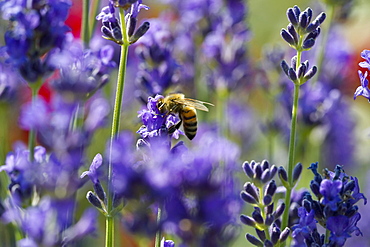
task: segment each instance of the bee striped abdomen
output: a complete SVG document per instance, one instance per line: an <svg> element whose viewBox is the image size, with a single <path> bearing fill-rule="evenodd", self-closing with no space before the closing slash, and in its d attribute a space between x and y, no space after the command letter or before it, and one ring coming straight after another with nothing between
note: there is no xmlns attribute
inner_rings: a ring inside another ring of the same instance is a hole
<svg viewBox="0 0 370 247"><path fill-rule="evenodd" d="M197 121L196 112L195 108L187 106L184 106L180 114L180 116L183 122L184 131L187 137L191 140L195 137L197 130Z"/></svg>

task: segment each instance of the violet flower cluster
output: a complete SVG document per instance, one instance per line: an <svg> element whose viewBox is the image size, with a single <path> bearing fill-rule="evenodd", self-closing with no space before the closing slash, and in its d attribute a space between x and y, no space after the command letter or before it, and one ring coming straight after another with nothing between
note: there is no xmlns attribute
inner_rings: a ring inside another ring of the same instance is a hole
<svg viewBox="0 0 370 247"><path fill-rule="evenodd" d="M359 66L362 68L366 69L364 73L360 70L358 70L358 74L360 79L361 85L356 90L354 94L354 99L359 96L363 96L364 97L370 101L370 90L368 86L369 82L367 78L368 76L368 72L370 69L370 51L368 50L363 50L361 54L361 57L366 60L359 63Z"/></svg>
<svg viewBox="0 0 370 247"><path fill-rule="evenodd" d="M299 221L296 225L292 226L292 236L294 241L292 246L344 246L346 240L354 234L358 236L362 234L357 224L361 217L356 204L362 199L367 203L366 197L360 191L357 177L349 176L345 174L342 167L337 165L333 173L327 170L321 175L317 172L318 163L314 163L308 168L314 173L314 178L311 182L310 187L313 194L306 192L303 198L302 205L298 210ZM317 227L317 222L327 230L328 237L319 233ZM316 196L316 201L312 196ZM328 238L329 242L325 242Z"/></svg>
<svg viewBox="0 0 370 247"><path fill-rule="evenodd" d="M136 29L137 22L137 18L138 14L141 9L148 9L148 6L142 4L142 0L124 1L118 1L110 0L109 5L103 8L100 13L96 18L97 20L101 20L103 25L101 31L103 34L103 38L110 40L118 44L122 45L122 41L123 37L127 36L130 44L134 43L140 38L148 31L150 26L149 22L145 22L140 26ZM124 9L125 13L124 23L116 17L116 8L120 8ZM126 34L122 34L122 25L124 24L126 27Z"/></svg>
<svg viewBox="0 0 370 247"><path fill-rule="evenodd" d="M62 46L66 32L70 30L64 23L68 15L68 11L71 5L70 0L60 1L17 1L6 1L1 4L1 9L4 19L10 21L12 27L7 30L4 36L6 47L6 51L8 55L8 61L14 65L26 81L31 83L50 74L54 70L53 66L49 64L49 56L54 48L59 48Z"/></svg>

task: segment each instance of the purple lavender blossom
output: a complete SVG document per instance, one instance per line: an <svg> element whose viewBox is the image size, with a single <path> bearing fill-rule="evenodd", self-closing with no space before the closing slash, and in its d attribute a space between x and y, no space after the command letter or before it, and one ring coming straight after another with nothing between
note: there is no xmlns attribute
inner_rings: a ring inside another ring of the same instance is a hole
<svg viewBox="0 0 370 247"><path fill-rule="evenodd" d="M158 95L156 95L158 96L148 98L147 109L141 110L138 115L142 120L143 124L137 132L139 133L144 140L147 140L156 137L164 136L168 135L168 129L174 126L180 121L177 116L171 114L169 115L162 114L159 110L157 106L157 101L164 96ZM170 135L178 140L179 134L183 134L181 130L176 130Z"/></svg>
<svg viewBox="0 0 370 247"><path fill-rule="evenodd" d="M14 0L5 2L1 7L4 19L9 20L12 24L10 29L6 31L5 36L6 50L9 56L9 61L17 67L21 75L29 82L34 82L39 78L46 77L53 69L48 63L48 56L44 59L40 58L56 47L61 47L65 37L65 33L70 29L64 23L71 5L70 0L60 1L49 1L42 5L39 1L33 1L31 5L26 1L17 1Z"/></svg>
<svg viewBox="0 0 370 247"><path fill-rule="evenodd" d="M369 82L367 78L368 74L368 71L365 71L364 75L359 69L358 73L361 82L361 86L359 86L356 90L354 94L354 98L355 100L358 96L362 96L366 98L370 101L370 90L368 87ZM365 63L364 61L363 63Z"/></svg>
<svg viewBox="0 0 370 247"><path fill-rule="evenodd" d="M117 66L113 60L112 62L113 54L113 47L108 45L101 47L98 51L84 50L81 43L73 39L72 35L69 35L61 51L51 55L50 60L50 64L56 68L59 68L59 77L53 80L51 84L56 91L69 97L73 96L77 100L85 100L93 95L98 90L104 86L109 80L109 73Z"/></svg>
<svg viewBox="0 0 370 247"><path fill-rule="evenodd" d="M90 209L85 211L85 212L78 222L74 225L64 225L67 219L64 217L70 217L64 212L68 212L68 207L74 206L72 201L68 202L54 201L48 197L43 197L37 206L28 207L22 214L14 212L14 216L13 220L19 223L22 232L28 237L19 241L18 244L25 247L32 246L60 246L71 243L94 232L96 228L96 213ZM19 208L14 208L11 210L15 211L20 210Z"/></svg>
<svg viewBox="0 0 370 247"><path fill-rule="evenodd" d="M363 50L361 53L361 57L367 61L360 62L359 65L360 67L365 68L369 70L370 70L370 50Z"/></svg>
<svg viewBox="0 0 370 247"><path fill-rule="evenodd" d="M313 209L309 212L303 207L298 208L299 223L293 226L292 229L293 230L292 235L294 242L293 246L297 247L298 246L306 246L305 243L305 239L310 238L312 233L317 229L316 225L316 221L314 217L315 215Z"/></svg>
<svg viewBox="0 0 370 247"><path fill-rule="evenodd" d="M139 89L136 94L144 101L150 96L160 94L166 91L172 86L176 85L178 74L179 65L178 64L173 56L174 46L173 42L174 38L171 33L168 25L163 20L155 19L150 19L151 27L144 37L139 40L138 45L135 50L141 60L137 77L136 82L138 85Z"/></svg>
<svg viewBox="0 0 370 247"><path fill-rule="evenodd" d="M160 247L175 247L175 245L174 241L170 240L165 240L164 237L161 241L161 243Z"/></svg>
<svg viewBox="0 0 370 247"><path fill-rule="evenodd" d="M331 234L330 233L329 241L330 239L330 244L334 246L344 246L345 243L348 238L350 238L352 233L355 233L356 236L362 235L362 234L358 227L356 226L361 217L359 213L356 213L355 215L350 218L347 217L342 215L334 216L328 218L327 223L327 229L329 229Z"/></svg>
<svg viewBox="0 0 370 247"><path fill-rule="evenodd" d="M147 10L150 8L142 3L142 0L128 0L130 1L122 0L113 1L115 0L110 0L109 5L103 8L101 12L97 15L96 20L102 20L102 25L101 31L103 34L103 38L110 40L122 46L127 41L122 39L127 35L129 44L133 44L147 32L150 26L149 22L144 22L141 26L136 29L137 17L140 10L143 9ZM125 9L126 35L122 34L121 25L119 20L115 15L115 7L119 7Z"/></svg>
<svg viewBox="0 0 370 247"><path fill-rule="evenodd" d="M322 200L322 204L328 206L332 211L336 211L338 209L337 207L337 203L341 201L339 194L342 188L342 182L338 180L333 181L331 180L325 179L321 182L320 187L320 193L323 195L324 199Z"/></svg>
<svg viewBox="0 0 370 247"><path fill-rule="evenodd" d="M208 33L203 42L202 47L204 53L210 63L216 61L219 65L217 70L212 68L208 81L211 88L223 88L234 89L236 86L245 81L246 76L248 72L249 66L246 56L246 48L245 44L249 38L249 34L248 29L245 25L244 20L246 13L246 8L243 2L238 0L228 2L230 3L225 6L225 14L222 14L216 17L218 21L214 21L212 24L212 30ZM232 20L229 20L230 16L234 16Z"/></svg>
<svg viewBox="0 0 370 247"><path fill-rule="evenodd" d="M97 154L94 158L93 161L90 166L89 170L82 173L80 177L81 178L86 177L84 176L89 176L90 179L94 184L98 182L99 181L98 177L99 177L98 169L102 164L103 161L102 158L101 154Z"/></svg>
<svg viewBox="0 0 370 247"><path fill-rule="evenodd" d="M9 102L9 103L14 101L18 95L17 96L17 91L21 86L23 81L21 77L17 74L13 67L9 66L10 65L5 63L1 62L0 63L0 101L3 102Z"/></svg>
<svg viewBox="0 0 370 247"><path fill-rule="evenodd" d="M310 185L311 189L317 200L314 200L308 193L304 198L302 204L303 206L299 209L301 213L304 211L309 212L314 215L316 221L330 232L329 243L330 246L343 246L347 239L354 233L358 236L361 232L357 225L361 217L356 204L362 198L366 205L367 199L359 190L358 182L356 178L347 176L343 171L342 167L337 166L333 172L324 169L324 175L320 175L317 171L318 165L314 162L310 167L315 176ZM322 238L312 227L306 228L311 224L301 221L297 226L299 230L306 229L305 234L295 235L293 236L298 245L304 243L311 244L313 240L317 241ZM320 240L319 246L322 246L324 241Z"/></svg>
<svg viewBox="0 0 370 247"><path fill-rule="evenodd" d="M31 195L34 182L33 178L29 174L30 171L32 171L33 167L32 163L28 160L29 152L28 150L21 146L17 146L19 147L15 147L15 151L8 153L5 161L5 165L0 166L0 171L6 171L10 179L10 185L8 186L9 190L17 199L22 200L29 198ZM40 156L44 156L46 150L40 147L35 147L35 162L40 161Z"/></svg>

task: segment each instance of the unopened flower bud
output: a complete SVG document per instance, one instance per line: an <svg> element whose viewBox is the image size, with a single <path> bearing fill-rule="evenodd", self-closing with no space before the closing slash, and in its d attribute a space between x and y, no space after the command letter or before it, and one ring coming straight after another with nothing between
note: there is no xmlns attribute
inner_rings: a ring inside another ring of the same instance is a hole
<svg viewBox="0 0 370 247"><path fill-rule="evenodd" d="M240 219L242 223L249 226L254 227L256 226L256 223L252 217L247 216L243 214L241 216L240 214Z"/></svg>
<svg viewBox="0 0 370 247"><path fill-rule="evenodd" d="M87 200L94 206L100 209L102 209L101 201L98 198L92 191L89 191L86 196Z"/></svg>
<svg viewBox="0 0 370 247"><path fill-rule="evenodd" d="M101 201L105 201L106 197L106 195L102 186L99 180L98 181L98 182L93 185L94 190L96 195L98 196Z"/></svg>
<svg viewBox="0 0 370 247"><path fill-rule="evenodd" d="M303 167L301 163L296 163L298 164L294 167L293 172L293 185L295 185L299 178L302 172Z"/></svg>
<svg viewBox="0 0 370 247"><path fill-rule="evenodd" d="M281 243L285 242L288 237L289 237L290 234L290 230L287 226L281 233L279 239Z"/></svg>
<svg viewBox="0 0 370 247"><path fill-rule="evenodd" d="M263 243L258 239L254 236L248 233L246 235L246 239L252 244L258 247L263 247Z"/></svg>
<svg viewBox="0 0 370 247"><path fill-rule="evenodd" d="M311 38L312 39L305 40L302 46L303 49L307 50L313 47L315 43L315 40Z"/></svg>
<svg viewBox="0 0 370 247"><path fill-rule="evenodd" d="M247 193L243 191L241 193L241 198L248 203L253 204L251 205L258 204L258 203L255 199L254 197Z"/></svg>
<svg viewBox="0 0 370 247"><path fill-rule="evenodd" d="M144 22L136 31L133 36L132 35L129 39L130 44L134 43L140 38L148 31L150 27L150 23L148 22Z"/></svg>

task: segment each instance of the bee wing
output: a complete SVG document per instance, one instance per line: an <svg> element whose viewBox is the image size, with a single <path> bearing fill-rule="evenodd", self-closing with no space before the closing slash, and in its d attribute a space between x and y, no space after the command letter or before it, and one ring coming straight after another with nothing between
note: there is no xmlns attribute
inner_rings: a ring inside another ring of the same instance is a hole
<svg viewBox="0 0 370 247"><path fill-rule="evenodd" d="M186 98L179 100L179 99L175 101L177 103L193 107L196 109L209 112L208 111L208 109L204 104L212 105L212 106L214 105L210 103L197 100L188 98Z"/></svg>

